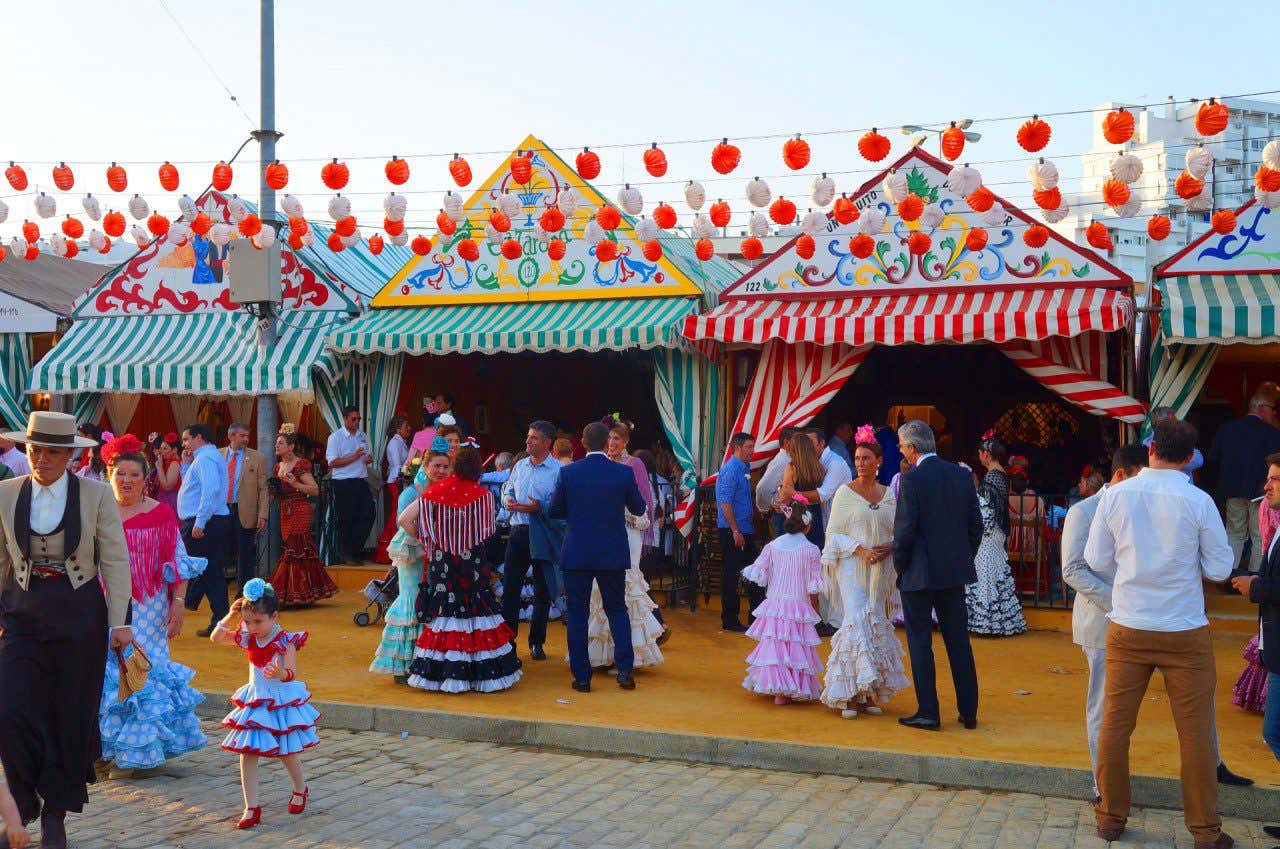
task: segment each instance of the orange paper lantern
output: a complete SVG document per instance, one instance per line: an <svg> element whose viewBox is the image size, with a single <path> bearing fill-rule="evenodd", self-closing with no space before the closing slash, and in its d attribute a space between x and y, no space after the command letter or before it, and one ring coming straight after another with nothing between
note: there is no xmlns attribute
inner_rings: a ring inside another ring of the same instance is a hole
<svg viewBox="0 0 1280 849"><path fill-rule="evenodd" d="M70 241L66 243L66 252L65 256L67 259L71 259L78 255L79 251L79 245L74 241Z"/></svg>
<svg viewBox="0 0 1280 849"><path fill-rule="evenodd" d="M1214 98L1210 98L1208 102L1201 104L1196 114L1195 123L1196 129L1199 134L1206 137L1214 136L1224 131L1228 125L1229 113L1225 104L1219 102Z"/></svg>
<svg viewBox="0 0 1280 849"><path fill-rule="evenodd" d="M1275 170L1264 165L1259 167L1255 175L1255 184L1258 189L1268 192L1272 192L1280 190L1280 170Z"/></svg>
<svg viewBox="0 0 1280 849"><path fill-rule="evenodd" d="M1019 145L1029 152L1037 152L1043 149L1049 142L1051 135L1051 129L1048 123L1038 118L1038 116L1034 116L1029 120L1023 123L1019 128L1016 135Z"/></svg>
<svg viewBox="0 0 1280 849"><path fill-rule="evenodd" d="M557 207L552 206L546 209L540 217L539 222L542 229L548 233L553 233L557 232L563 228L566 222L566 218L563 212Z"/></svg>
<svg viewBox="0 0 1280 849"><path fill-rule="evenodd" d="M902 201L898 203L896 209L898 214L903 221L914 222L918 220L924 208L923 200L918 196L914 194L908 194Z"/></svg>
<svg viewBox="0 0 1280 849"><path fill-rule="evenodd" d="M384 165L384 172L388 181L394 185L403 185L409 179L410 171L407 161L394 156Z"/></svg>
<svg viewBox="0 0 1280 849"><path fill-rule="evenodd" d="M653 220L661 229L670 229L676 225L678 218L677 214L673 207L664 203L658 205L653 211Z"/></svg>
<svg viewBox="0 0 1280 849"><path fill-rule="evenodd" d="M449 214L442 210L437 215L436 220L437 226L441 234L448 236L453 235L457 229L457 223ZM403 222L397 222L400 226L399 230L403 231ZM394 232L389 235L396 235Z"/></svg>
<svg viewBox="0 0 1280 849"><path fill-rule="evenodd" d="M341 238L336 232L331 232L326 242L328 249L334 252L342 252L346 247Z"/></svg>
<svg viewBox="0 0 1280 849"><path fill-rule="evenodd" d="M1115 109L1103 117L1101 129L1104 137L1110 144L1123 144L1127 142L1133 137L1135 129L1135 121L1133 115L1124 109Z"/></svg>
<svg viewBox="0 0 1280 849"><path fill-rule="evenodd" d="M110 189L115 192L122 192L126 191L128 183L127 174L124 168L114 162L106 169L106 177L107 183Z"/></svg>
<svg viewBox="0 0 1280 849"><path fill-rule="evenodd" d="M104 236L101 247L98 250L99 253L104 255L110 252L112 244L112 240L109 238Z"/></svg>
<svg viewBox="0 0 1280 849"><path fill-rule="evenodd" d="M740 252L744 259L749 260L754 260L760 258L763 253L763 246L760 240L754 237L749 237L742 241L740 247Z"/></svg>
<svg viewBox="0 0 1280 849"><path fill-rule="evenodd" d="M780 225L787 225L796 219L797 209L795 203L780 197L772 203L769 210L771 220Z"/></svg>
<svg viewBox="0 0 1280 849"><path fill-rule="evenodd" d="M233 171L231 166L224 161L221 161L213 167L211 183L214 189L218 191L225 191L231 186L233 179Z"/></svg>
<svg viewBox="0 0 1280 849"><path fill-rule="evenodd" d="M832 215L840 225L846 225L851 223L857 219L860 214L853 199L842 194L841 197L836 199L833 204Z"/></svg>
<svg viewBox="0 0 1280 849"><path fill-rule="evenodd" d="M170 227L170 222L168 218L159 213L153 213L147 220L147 225L148 229L153 235L157 237L165 235L168 231Z"/></svg>
<svg viewBox="0 0 1280 849"><path fill-rule="evenodd" d="M198 236L203 237L209 233L213 223L211 218L205 212L198 212L190 224L192 232ZM119 213L110 213L107 217L103 219L104 229L109 235L118 236L122 234L124 230L124 217ZM112 233L111 228L107 226L107 219L112 215L118 216L119 222L119 233Z"/></svg>
<svg viewBox="0 0 1280 849"><path fill-rule="evenodd" d="M1122 206L1131 198L1131 191L1127 184L1115 179L1108 179L1103 184L1101 191L1102 196L1105 202L1113 208Z"/></svg>
<svg viewBox="0 0 1280 849"><path fill-rule="evenodd" d="M965 131L956 126L955 122L951 122L951 126L941 134L940 146L944 157L950 161L954 161L962 155L966 141Z"/></svg>
<svg viewBox="0 0 1280 849"><path fill-rule="evenodd" d="M501 254L508 260L517 260L522 254L522 248L520 242L514 239L508 238L501 243Z"/></svg>
<svg viewBox="0 0 1280 849"><path fill-rule="evenodd" d="M177 167L167 161L160 166L159 165L158 174L159 181L163 189L167 191L175 191L179 186L179 173Z"/></svg>
<svg viewBox="0 0 1280 849"><path fill-rule="evenodd" d="M584 147L583 151L577 155L575 161L576 169L580 177L586 180L591 180L600 175L601 167L601 162L599 156L595 153Z"/></svg>
<svg viewBox="0 0 1280 849"><path fill-rule="evenodd" d="M730 173L738 166L741 156L740 148L729 143L726 137L721 142L714 147L711 156L711 163L714 170L723 175Z"/></svg>
<svg viewBox="0 0 1280 849"><path fill-rule="evenodd" d="M1037 249L1043 247L1047 242L1049 238L1049 232L1048 228L1042 225L1036 224L1028 228L1023 235L1023 241L1029 247Z"/></svg>
<svg viewBox="0 0 1280 849"><path fill-rule="evenodd" d="M511 221L509 217L498 209L493 209L489 216L489 223L499 232L505 233L511 230Z"/></svg>
<svg viewBox="0 0 1280 849"><path fill-rule="evenodd" d="M930 236L922 231L915 231L909 234L907 241L908 250L911 254L919 256L927 253L931 246L932 242Z"/></svg>
<svg viewBox="0 0 1280 849"><path fill-rule="evenodd" d="M1101 222L1095 221L1089 225L1086 231L1086 239L1089 245L1099 250L1108 250L1112 249L1114 245L1111 237L1105 225Z"/></svg>
<svg viewBox="0 0 1280 849"><path fill-rule="evenodd" d="M1148 236L1154 241L1162 241L1169 236L1171 229L1171 223L1170 219L1162 215L1155 215L1149 220L1147 228Z"/></svg>
<svg viewBox="0 0 1280 849"><path fill-rule="evenodd" d="M731 219L731 210L729 204L723 200L719 200L709 208L708 216L712 223L717 227L726 227L729 223Z"/></svg>
<svg viewBox="0 0 1280 849"><path fill-rule="evenodd" d="M415 254L421 256L425 256L429 254L432 248L432 240L428 237L424 235L419 235L411 240L410 247Z"/></svg>
<svg viewBox="0 0 1280 849"><path fill-rule="evenodd" d="M608 205L599 208L595 216L596 222L606 230L611 231L617 228L621 222L621 215L617 209Z"/></svg>
<svg viewBox="0 0 1280 849"><path fill-rule="evenodd" d="M1211 218L1211 226L1214 232L1223 235L1230 233L1236 228L1237 220L1234 212L1227 210L1223 210L1213 214Z"/></svg>
<svg viewBox="0 0 1280 849"><path fill-rule="evenodd" d="M801 170L809 164L811 157L811 150L809 144L798 135L794 138L790 139L783 143L782 155L784 164L792 170Z"/></svg>
<svg viewBox="0 0 1280 849"><path fill-rule="evenodd" d="M384 247L384 241L381 235L376 233L368 239L368 249L371 254L375 255L379 255L382 251Z"/></svg>
<svg viewBox="0 0 1280 849"><path fill-rule="evenodd" d="M325 164L321 170L321 178L326 187L334 191L339 191L345 187L349 180L349 167L335 158L330 162Z"/></svg>
<svg viewBox="0 0 1280 849"><path fill-rule="evenodd" d="M262 223L257 215L250 213L243 217L238 225L238 229L241 234L247 237L252 237L258 234L262 228Z"/></svg>
<svg viewBox="0 0 1280 849"><path fill-rule="evenodd" d="M275 191L283 190L287 186L289 179L289 171L286 165L278 161L266 165L264 172L264 180L269 188Z"/></svg>
<svg viewBox="0 0 1280 849"><path fill-rule="evenodd" d="M298 217L288 219L288 223L290 235L296 235L300 237L306 234L309 229L309 224L304 218ZM194 230L194 223L192 229Z"/></svg>
<svg viewBox="0 0 1280 849"><path fill-rule="evenodd" d="M405 225L403 220L393 220L388 218L384 218L384 231L390 236L399 236L405 231Z"/></svg>
<svg viewBox="0 0 1280 849"><path fill-rule="evenodd" d="M1192 199L1202 193L1205 187L1204 181L1196 178L1189 172L1184 171L1176 178L1174 188L1179 197L1185 200Z"/></svg>
<svg viewBox="0 0 1280 849"><path fill-rule="evenodd" d="M701 261L709 261L714 255L714 243L709 239L699 239L695 245L695 255Z"/></svg>
<svg viewBox="0 0 1280 849"><path fill-rule="evenodd" d="M460 257L468 262L474 262L478 260L479 256L479 249L476 243L470 238L460 240L457 244L457 252Z"/></svg>
<svg viewBox="0 0 1280 849"><path fill-rule="evenodd" d="M551 260L557 262L563 259L567 251L567 246L566 242L558 238L553 238L548 243L548 255Z"/></svg>
<svg viewBox="0 0 1280 849"><path fill-rule="evenodd" d="M29 220L24 220L22 227L23 238L29 243L34 243L38 241L40 237L40 228L36 223Z"/></svg>
<svg viewBox="0 0 1280 849"><path fill-rule="evenodd" d="M661 177L665 175L668 169L668 163L663 150L658 147L656 143L653 143L650 149L646 150L643 155L643 161L645 169L652 177Z"/></svg>
<svg viewBox="0 0 1280 849"><path fill-rule="evenodd" d="M859 233L850 239L849 244L849 251L856 257L862 259L866 259L874 252L876 244L875 239L869 235L864 233Z"/></svg>
<svg viewBox="0 0 1280 849"><path fill-rule="evenodd" d="M472 172L466 159L455 153L453 158L450 162L448 168L452 178L459 187L466 187L472 181Z"/></svg>
<svg viewBox="0 0 1280 849"><path fill-rule="evenodd" d="M642 252L644 257L651 262L657 262L663 255L663 250L660 243L656 240L652 240L642 244Z"/></svg>
<svg viewBox="0 0 1280 849"><path fill-rule="evenodd" d="M5 171L6 178L13 189L19 191L24 191L28 188L29 182L25 170L11 161L8 168Z"/></svg>
<svg viewBox="0 0 1280 849"><path fill-rule="evenodd" d="M511 162L510 171L512 179L517 185L523 186L528 184L532 177L532 169L531 154L526 154L518 152Z"/></svg>
<svg viewBox="0 0 1280 849"><path fill-rule="evenodd" d="M858 149L863 158L871 162L879 162L887 156L891 148L891 141L880 133L874 128L859 139L857 145Z"/></svg>
<svg viewBox="0 0 1280 849"><path fill-rule="evenodd" d="M71 168L67 166L63 161L60 165L54 168L52 174L53 180L57 188L62 191L69 191L74 185L74 175Z"/></svg>
<svg viewBox="0 0 1280 849"><path fill-rule="evenodd" d="M1044 210L1049 211L1056 210L1061 206L1062 200L1061 192L1058 186L1055 186L1049 190L1033 191L1033 198L1038 207Z"/></svg>
<svg viewBox="0 0 1280 849"><path fill-rule="evenodd" d="M83 236L84 230L83 224L76 218L68 216L62 223L61 227L62 231L67 238L74 239L78 239Z"/></svg>
<svg viewBox="0 0 1280 849"><path fill-rule="evenodd" d="M35 260L40 254L39 248L33 244L28 244L24 254L24 259L30 261Z"/></svg>
<svg viewBox="0 0 1280 849"><path fill-rule="evenodd" d="M618 248L617 243L606 238L597 244L595 250L595 255L598 262L608 262L617 258L618 254Z"/></svg>
<svg viewBox="0 0 1280 849"><path fill-rule="evenodd" d="M991 209L995 201L995 196L986 186L981 186L967 197L966 200L970 208L975 212L982 213Z"/></svg>
<svg viewBox="0 0 1280 849"><path fill-rule="evenodd" d="M803 234L796 239L795 250L799 257L806 260L810 259L814 256L816 249L816 244L814 238L807 234Z"/></svg>
<svg viewBox="0 0 1280 849"><path fill-rule="evenodd" d="M355 234L358 224L357 219L353 216L348 216L335 222L334 229L341 237L349 237Z"/></svg>
<svg viewBox="0 0 1280 849"><path fill-rule="evenodd" d="M976 253L982 251L986 246L988 242L988 232L982 228L974 228L967 233L965 241L965 246L968 251Z"/></svg>

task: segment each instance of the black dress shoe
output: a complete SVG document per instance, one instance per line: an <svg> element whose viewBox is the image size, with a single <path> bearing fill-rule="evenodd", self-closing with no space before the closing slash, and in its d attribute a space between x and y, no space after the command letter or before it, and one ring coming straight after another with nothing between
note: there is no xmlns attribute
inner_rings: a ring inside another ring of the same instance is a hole
<svg viewBox="0 0 1280 849"><path fill-rule="evenodd" d="M591 685L589 681L575 681L572 682L572 687L574 691L585 693L591 692Z"/></svg>
<svg viewBox="0 0 1280 849"><path fill-rule="evenodd" d="M1225 763L1220 762L1217 767L1217 783L1224 785L1245 787L1254 785L1254 780L1236 774L1226 767Z"/></svg>
<svg viewBox="0 0 1280 849"><path fill-rule="evenodd" d="M41 814L41 841L40 846L44 849L67 849L67 840L65 828L65 811L46 805Z"/></svg>
<svg viewBox="0 0 1280 849"><path fill-rule="evenodd" d="M195 632L195 635L200 638L206 638L210 637L214 629L212 626L200 629Z"/></svg>
<svg viewBox="0 0 1280 849"><path fill-rule="evenodd" d="M1280 826L1263 826L1263 830L1265 834L1273 838L1280 839Z"/></svg>
<svg viewBox="0 0 1280 849"><path fill-rule="evenodd" d="M744 633L749 629L738 622L734 622L727 624L722 624L722 630L727 632Z"/></svg>
<svg viewBox="0 0 1280 849"><path fill-rule="evenodd" d="M626 690L633 690L637 687L634 678L630 675L621 673L617 675L617 682L620 688Z"/></svg>
<svg viewBox="0 0 1280 849"><path fill-rule="evenodd" d="M933 718L917 714L906 717L900 717L898 720L899 724L913 728L936 731L940 729L940 720Z"/></svg>
<svg viewBox="0 0 1280 849"><path fill-rule="evenodd" d="M965 729L970 730L976 729L978 724L976 718L966 718L962 716L958 716L958 721Z"/></svg>
<svg viewBox="0 0 1280 849"><path fill-rule="evenodd" d="M533 660L540 661L546 660L546 655L542 645L530 645L530 655Z"/></svg>

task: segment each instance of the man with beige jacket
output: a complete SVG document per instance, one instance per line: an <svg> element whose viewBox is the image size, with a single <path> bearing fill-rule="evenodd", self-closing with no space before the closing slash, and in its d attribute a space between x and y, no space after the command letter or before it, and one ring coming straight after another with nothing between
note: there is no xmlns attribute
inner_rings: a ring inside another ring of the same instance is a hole
<svg viewBox="0 0 1280 849"><path fill-rule="evenodd" d="M120 650L133 640L127 621L131 590L129 555L117 503L108 484L66 473L72 451L98 444L77 435L75 418L61 413L32 412L26 433L5 433L4 438L27 444L32 474L0 482L0 678L0 760L24 824L40 816L42 847L66 847L65 814L82 811L100 752L98 717L109 645Z"/></svg>
<svg viewBox="0 0 1280 849"><path fill-rule="evenodd" d="M267 484L269 475L266 458L262 453L249 447L249 427L242 423L234 423L227 429L228 446L220 450L228 469L227 505L231 517L228 550L236 558L238 583L241 589L251 579L257 576L257 537L267 526L270 503Z"/></svg>

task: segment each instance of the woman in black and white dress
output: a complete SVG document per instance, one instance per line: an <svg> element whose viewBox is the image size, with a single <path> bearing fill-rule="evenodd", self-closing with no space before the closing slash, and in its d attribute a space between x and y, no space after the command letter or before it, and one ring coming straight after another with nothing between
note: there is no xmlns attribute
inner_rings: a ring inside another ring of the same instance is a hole
<svg viewBox="0 0 1280 849"><path fill-rule="evenodd" d="M1008 504L1009 480L1005 467L1008 460L1008 449L989 432L980 445L978 456L986 471L977 486L979 503L983 524L983 537L974 561L978 580L965 588L969 633L984 636L1009 636L1024 633L1027 627L1009 564L1006 543L1010 525Z"/></svg>

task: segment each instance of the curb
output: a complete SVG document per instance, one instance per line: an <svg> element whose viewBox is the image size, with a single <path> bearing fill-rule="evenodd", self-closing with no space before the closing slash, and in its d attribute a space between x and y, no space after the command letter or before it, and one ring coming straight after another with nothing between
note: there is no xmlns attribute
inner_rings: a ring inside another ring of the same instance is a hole
<svg viewBox="0 0 1280 849"><path fill-rule="evenodd" d="M473 715L442 711L312 701L323 716L320 726L353 731L371 731L506 745L522 745L591 754L622 755L696 763L918 783L1089 800L1089 772L1083 769L806 744ZM1253 786L1246 788L1219 786L1218 812L1224 816L1260 820L1271 819L1280 807L1280 789ZM1138 775L1132 777L1133 805L1180 810L1181 790L1178 779ZM205 719L221 720L229 703L229 693L209 692L196 714Z"/></svg>

